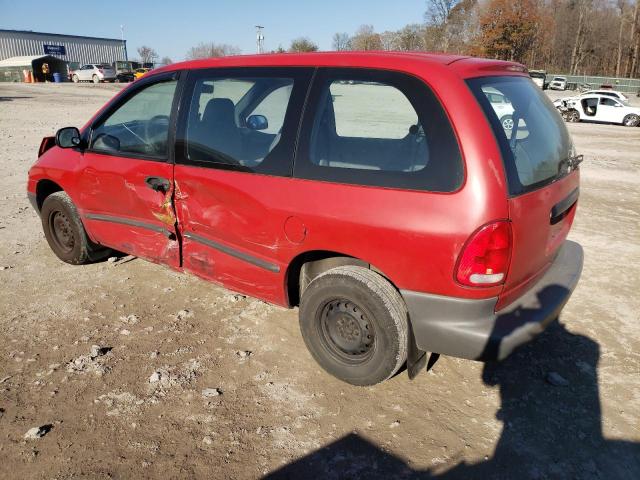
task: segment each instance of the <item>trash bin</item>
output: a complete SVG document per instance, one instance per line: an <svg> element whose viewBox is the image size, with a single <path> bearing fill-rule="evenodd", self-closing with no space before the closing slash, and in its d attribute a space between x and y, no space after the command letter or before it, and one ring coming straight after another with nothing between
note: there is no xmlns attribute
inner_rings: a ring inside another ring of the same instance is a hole
<svg viewBox="0 0 640 480"><path fill-rule="evenodd" d="M58 72L54 72L53 75L54 84L55 83L62 83L64 80L63 74L62 74Z"/></svg>

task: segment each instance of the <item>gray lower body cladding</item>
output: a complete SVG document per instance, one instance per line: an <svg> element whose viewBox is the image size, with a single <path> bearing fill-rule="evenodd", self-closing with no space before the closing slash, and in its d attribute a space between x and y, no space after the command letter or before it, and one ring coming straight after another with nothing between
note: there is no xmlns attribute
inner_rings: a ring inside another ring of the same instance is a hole
<svg viewBox="0 0 640 480"><path fill-rule="evenodd" d="M407 305L417 346L423 350L457 357L480 360L503 360L517 347L531 340L545 329L547 325L556 319L573 292L581 274L583 262L583 251L581 245L567 240L560 249L553 263L539 280L522 296L503 309L495 311L498 297L479 300L473 300L400 290Z"/></svg>

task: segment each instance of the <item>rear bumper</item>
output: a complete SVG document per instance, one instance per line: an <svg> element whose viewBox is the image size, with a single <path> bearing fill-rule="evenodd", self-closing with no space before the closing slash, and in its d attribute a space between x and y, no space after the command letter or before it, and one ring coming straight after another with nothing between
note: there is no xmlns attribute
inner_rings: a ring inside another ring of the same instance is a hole
<svg viewBox="0 0 640 480"><path fill-rule="evenodd" d="M417 345L422 350L458 357L480 360L503 360L517 347L531 340L556 318L570 297L580 277L583 263L583 251L581 245L567 240L560 249L553 263L541 278L523 295L508 306L496 312L497 297L477 300L440 296L404 290L400 291L409 309L410 320Z"/></svg>

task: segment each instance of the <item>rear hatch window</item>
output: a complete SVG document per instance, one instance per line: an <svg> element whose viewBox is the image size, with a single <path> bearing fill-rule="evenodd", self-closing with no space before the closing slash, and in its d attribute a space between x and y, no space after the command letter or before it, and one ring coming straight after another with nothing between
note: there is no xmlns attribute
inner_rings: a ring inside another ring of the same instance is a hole
<svg viewBox="0 0 640 480"><path fill-rule="evenodd" d="M528 77L484 77L468 80L468 84L484 111L491 125L502 152L510 192L512 196L521 194L551 183L567 173L566 162L572 154L572 144L564 122L548 98Z"/></svg>

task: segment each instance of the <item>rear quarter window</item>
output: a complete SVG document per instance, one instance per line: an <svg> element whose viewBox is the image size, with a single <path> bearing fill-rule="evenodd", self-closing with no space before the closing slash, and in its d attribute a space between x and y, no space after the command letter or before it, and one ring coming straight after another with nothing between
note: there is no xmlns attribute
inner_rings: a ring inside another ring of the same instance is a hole
<svg viewBox="0 0 640 480"><path fill-rule="evenodd" d="M463 182L463 170L461 155L453 129L442 107L429 87L419 79L399 72L363 69L320 69L311 91L296 160L294 175L303 178L351 184L440 192L454 192Z"/></svg>

